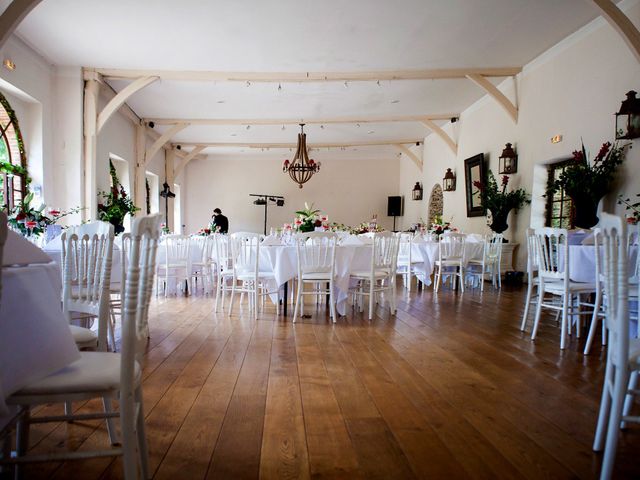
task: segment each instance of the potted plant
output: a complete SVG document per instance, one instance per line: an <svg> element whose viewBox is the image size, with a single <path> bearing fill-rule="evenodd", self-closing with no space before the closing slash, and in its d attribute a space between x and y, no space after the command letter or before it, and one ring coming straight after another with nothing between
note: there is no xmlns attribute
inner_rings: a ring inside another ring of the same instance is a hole
<svg viewBox="0 0 640 480"><path fill-rule="evenodd" d="M133 201L127 194L123 187L120 183L114 166L110 160L110 171L112 187L109 192L100 191L98 195L102 198L102 202L98 204L98 218L102 221L111 223L114 227L114 231L116 235L124 232L124 219L127 214L134 216L136 211L141 210L134 205Z"/></svg>
<svg viewBox="0 0 640 480"><path fill-rule="evenodd" d="M610 186L617 168L623 161L626 153L626 148L631 144L626 144L622 146L605 141L593 161L589 161L586 150L583 143L581 151L573 151L573 162L561 173L559 178L550 182L547 191L547 195L552 195L556 192L563 190L573 201L575 216L574 223L576 227L585 228L590 228L598 223L597 210L600 199L610 191Z"/></svg>
<svg viewBox="0 0 640 480"><path fill-rule="evenodd" d="M501 233L508 228L507 219L511 210L517 211L526 204L530 203L527 192L521 188L507 192L509 177L504 175L501 181L501 187L500 189L493 174L490 169L489 171L486 185L479 181L475 181L474 186L478 189L483 204L491 213L492 222L489 226L491 230L497 233Z"/></svg>
<svg viewBox="0 0 640 480"><path fill-rule="evenodd" d="M315 227L319 227L322 226L322 220L318 216L321 210L313 208L313 203L310 207L305 201L305 208L299 211L296 211L297 218L294 220L294 224L299 232L311 232L315 230Z"/></svg>

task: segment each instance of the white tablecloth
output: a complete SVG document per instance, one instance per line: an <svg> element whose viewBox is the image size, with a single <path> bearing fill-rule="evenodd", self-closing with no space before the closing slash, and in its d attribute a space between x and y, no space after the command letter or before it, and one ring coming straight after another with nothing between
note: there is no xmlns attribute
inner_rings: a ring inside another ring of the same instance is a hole
<svg viewBox="0 0 640 480"><path fill-rule="evenodd" d="M17 267L7 267L2 269L2 295L0 305L0 427L6 423L10 417L5 401L6 397L28 384L58 370L79 357L79 353L63 314L60 299L61 279L58 266L54 263Z"/></svg>
<svg viewBox="0 0 640 480"><path fill-rule="evenodd" d="M412 243L412 261L417 260L422 262L414 266L420 280L427 286L431 284L431 275L433 274L435 263L438 258L438 242L423 242L417 241ZM480 242L466 242L464 252L463 261L466 265L471 259L482 259L484 244Z"/></svg>
<svg viewBox="0 0 640 480"><path fill-rule="evenodd" d="M596 281L595 275L596 271L595 260L595 246L591 245L569 245L569 268L571 280L578 282L588 282L592 283ZM631 276L631 269L635 266L638 250L638 246L631 246L629 254L629 273ZM602 260L602 251L600 254Z"/></svg>

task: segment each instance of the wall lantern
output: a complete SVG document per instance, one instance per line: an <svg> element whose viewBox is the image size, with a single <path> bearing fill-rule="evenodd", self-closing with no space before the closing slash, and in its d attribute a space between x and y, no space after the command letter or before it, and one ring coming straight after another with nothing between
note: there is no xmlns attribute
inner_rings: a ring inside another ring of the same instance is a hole
<svg viewBox="0 0 640 480"><path fill-rule="evenodd" d="M499 174L513 174L517 172L517 154L513 149L511 143L506 143L505 147L499 159Z"/></svg>
<svg viewBox="0 0 640 480"><path fill-rule="evenodd" d="M616 139L632 139L640 137L640 99L635 97L637 92L633 91L629 91L626 95L627 97L621 104L620 111L615 114L616 118Z"/></svg>
<svg viewBox="0 0 640 480"><path fill-rule="evenodd" d="M423 199L423 189L420 183L416 181L416 183L412 190L412 200L418 201Z"/></svg>
<svg viewBox="0 0 640 480"><path fill-rule="evenodd" d="M452 171L451 168L447 168L447 170L443 179L443 191L455 191L456 189L456 179L455 175Z"/></svg>

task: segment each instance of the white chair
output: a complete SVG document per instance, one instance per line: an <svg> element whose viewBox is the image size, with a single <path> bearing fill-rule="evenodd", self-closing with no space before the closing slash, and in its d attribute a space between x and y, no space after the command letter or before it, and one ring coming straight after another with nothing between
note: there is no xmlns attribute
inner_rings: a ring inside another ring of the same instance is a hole
<svg viewBox="0 0 640 480"><path fill-rule="evenodd" d="M242 232L231 234L229 241L231 254L232 281L230 305L228 315L232 314L236 292L249 295L249 309L253 311L254 319L257 320L259 304L258 300L260 296L264 296L274 292L268 292L267 282L275 280L274 272L260 270L260 255L259 251L261 239L261 234ZM278 312L278 304L276 300L276 315Z"/></svg>
<svg viewBox="0 0 640 480"><path fill-rule="evenodd" d="M524 311L520 330L525 332L529 311L529 309L532 302L537 302L537 296L539 293L538 272L538 266L535 230L529 227L526 232L527 250L527 292ZM534 286L538 288L538 291L534 297L533 293Z"/></svg>
<svg viewBox="0 0 640 480"><path fill-rule="evenodd" d="M176 234L171 234L163 236L163 242L165 255L163 261L158 263L157 270L157 279L158 283L164 279L164 292L166 298L169 287L169 279L175 279L176 294L179 286L186 285L189 279L190 269L190 237Z"/></svg>
<svg viewBox="0 0 640 480"><path fill-rule="evenodd" d="M464 261L465 243L466 239L464 234L455 233L451 233L438 241L438 259L434 262L435 272L435 291L437 294L441 282L443 274L453 275L453 285L455 289L456 276L459 278L461 291L464 292ZM446 272L445 269L449 270L455 267L455 272Z"/></svg>
<svg viewBox="0 0 640 480"><path fill-rule="evenodd" d="M8 398L7 404L19 406L22 414L18 422L16 434L16 458L7 459L2 462L19 464L37 461L54 461L123 455L124 479L149 478L141 386L142 376L140 361L146 347L148 311L154 280L155 262L159 233L160 216L153 216L133 219L131 252L124 292L122 323L122 353L98 352L81 352L81 358L53 374L28 385ZM122 435L122 447L90 452L86 451L67 452L60 454L27 455L29 425L34 423L97 419L106 417L112 419L119 416ZM119 396L119 412L80 414L30 418L30 408L36 405L97 398L107 396Z"/></svg>
<svg viewBox="0 0 640 480"><path fill-rule="evenodd" d="M229 236L222 234L216 233L214 237L215 249L215 264L214 268L216 273L217 280L216 287L215 312L219 312L219 304L224 312L225 295L228 291L231 294L232 286L229 282L233 280L233 272L231 260L231 253L230 249Z"/></svg>
<svg viewBox="0 0 640 480"><path fill-rule="evenodd" d="M398 256L397 263L397 273L403 276L403 284L408 291L411 292L412 283L412 278L416 273L416 266L419 262L412 254L414 237L413 234L404 233L400 235Z"/></svg>
<svg viewBox="0 0 640 480"><path fill-rule="evenodd" d="M197 292L197 280L202 279L203 289L205 294L213 291L214 276L213 271L213 262L212 258L215 250L215 238L213 234L207 236L195 236L191 238L191 244L190 249L200 252L200 260L196 261L191 261L191 283L193 292Z"/></svg>
<svg viewBox="0 0 640 480"><path fill-rule="evenodd" d="M334 233L324 232L311 232L296 236L297 269L298 283L296 301L293 318L295 324L299 310L303 316L304 303L303 295L329 295L330 315L336 324L336 313L334 291L335 259L335 252L337 237ZM310 284L314 287L314 291L304 292L304 284ZM322 288L326 283L329 288Z"/></svg>
<svg viewBox="0 0 640 480"><path fill-rule="evenodd" d="M629 323L628 298L629 279L628 250L625 245L626 226L622 219L608 214L601 214L599 225L602 235L604 253L603 268L605 272L605 292L608 302L605 320L608 336L607 362L599 413L593 447L593 451L601 451L604 447L604 453L600 479L611 479L614 464L620 427L629 422L640 422L640 417L632 417L628 416L633 396L640 393L635 387L635 379L631 381L632 390L628 389L631 373L635 372L634 376L637 380L637 371L640 366L640 341L636 339L629 340Z"/></svg>
<svg viewBox="0 0 640 480"><path fill-rule="evenodd" d="M483 291L485 275L489 273L493 287L501 288L501 273L500 269L502 256L503 234L495 234L488 235L484 238L482 259L471 259L467 264L465 273L467 277L479 277L481 293Z"/></svg>
<svg viewBox="0 0 640 480"><path fill-rule="evenodd" d="M590 295L595 293L597 288L595 283L583 283L570 281L568 231L563 229L545 227L535 230L535 241L537 250L539 291L537 307L531 339L535 340L543 307L561 312L562 316L560 349L566 349L567 334L570 330L569 316L576 317L577 337L580 337L580 315L593 315L593 310L582 310L582 306L589 306L589 304L582 301L582 295ZM547 302L544 294L550 294L554 297L559 297L559 302ZM577 299L575 304L573 298Z"/></svg>
<svg viewBox="0 0 640 480"><path fill-rule="evenodd" d="M373 316L374 302L378 294L385 292L389 294L390 312L395 315L396 311L395 281L399 243L400 237L390 232L380 232L371 235L373 239L371 260L369 270L351 272L350 278L356 280L357 284L352 291L358 300L361 313L363 309L363 300L366 295L369 299L369 321Z"/></svg>
<svg viewBox="0 0 640 480"><path fill-rule="evenodd" d="M588 303L587 305L593 308L593 312L588 335L583 354L587 356L590 352L598 325L598 320L605 317L606 313L606 302L603 302L603 287L606 280L606 276L601 263L601 249L603 240L601 228L596 228L593 233L594 243L595 271L595 280L596 292L593 304ZM606 346L606 327L603 321L602 328L602 344Z"/></svg>
<svg viewBox="0 0 640 480"><path fill-rule="evenodd" d="M8 234L8 229L7 216L4 211L0 211L0 301L2 296L2 264L4 245L6 241Z"/></svg>
<svg viewBox="0 0 640 480"><path fill-rule="evenodd" d="M124 287L126 280L127 263L130 250L131 240L130 233L123 233L120 237L120 246L119 250L120 262L120 277L117 282L111 281L110 286L110 306L109 339L109 343L113 352L117 351L115 337L115 333L117 322L117 317L122 315L122 302Z"/></svg>
<svg viewBox="0 0 640 480"><path fill-rule="evenodd" d="M62 255L63 285L62 300L63 310L70 323L70 328L75 341L80 349L96 349L100 351L108 351L107 337L110 321L109 315L111 267L114 237L113 225L105 222L94 222L71 228L63 233L61 238L63 246ZM71 324L72 320L79 318L84 319L97 318L98 331Z"/></svg>

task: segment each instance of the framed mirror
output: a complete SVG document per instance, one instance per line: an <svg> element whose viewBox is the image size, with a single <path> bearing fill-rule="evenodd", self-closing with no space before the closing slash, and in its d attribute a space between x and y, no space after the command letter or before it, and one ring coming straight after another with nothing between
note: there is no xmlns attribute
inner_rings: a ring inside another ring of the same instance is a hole
<svg viewBox="0 0 640 480"><path fill-rule="evenodd" d="M479 181L484 184L486 181L484 165L484 155L481 153L465 160L465 185L467 212L467 217L485 216L486 210L482 202L480 192L478 188L474 186L474 182Z"/></svg>

